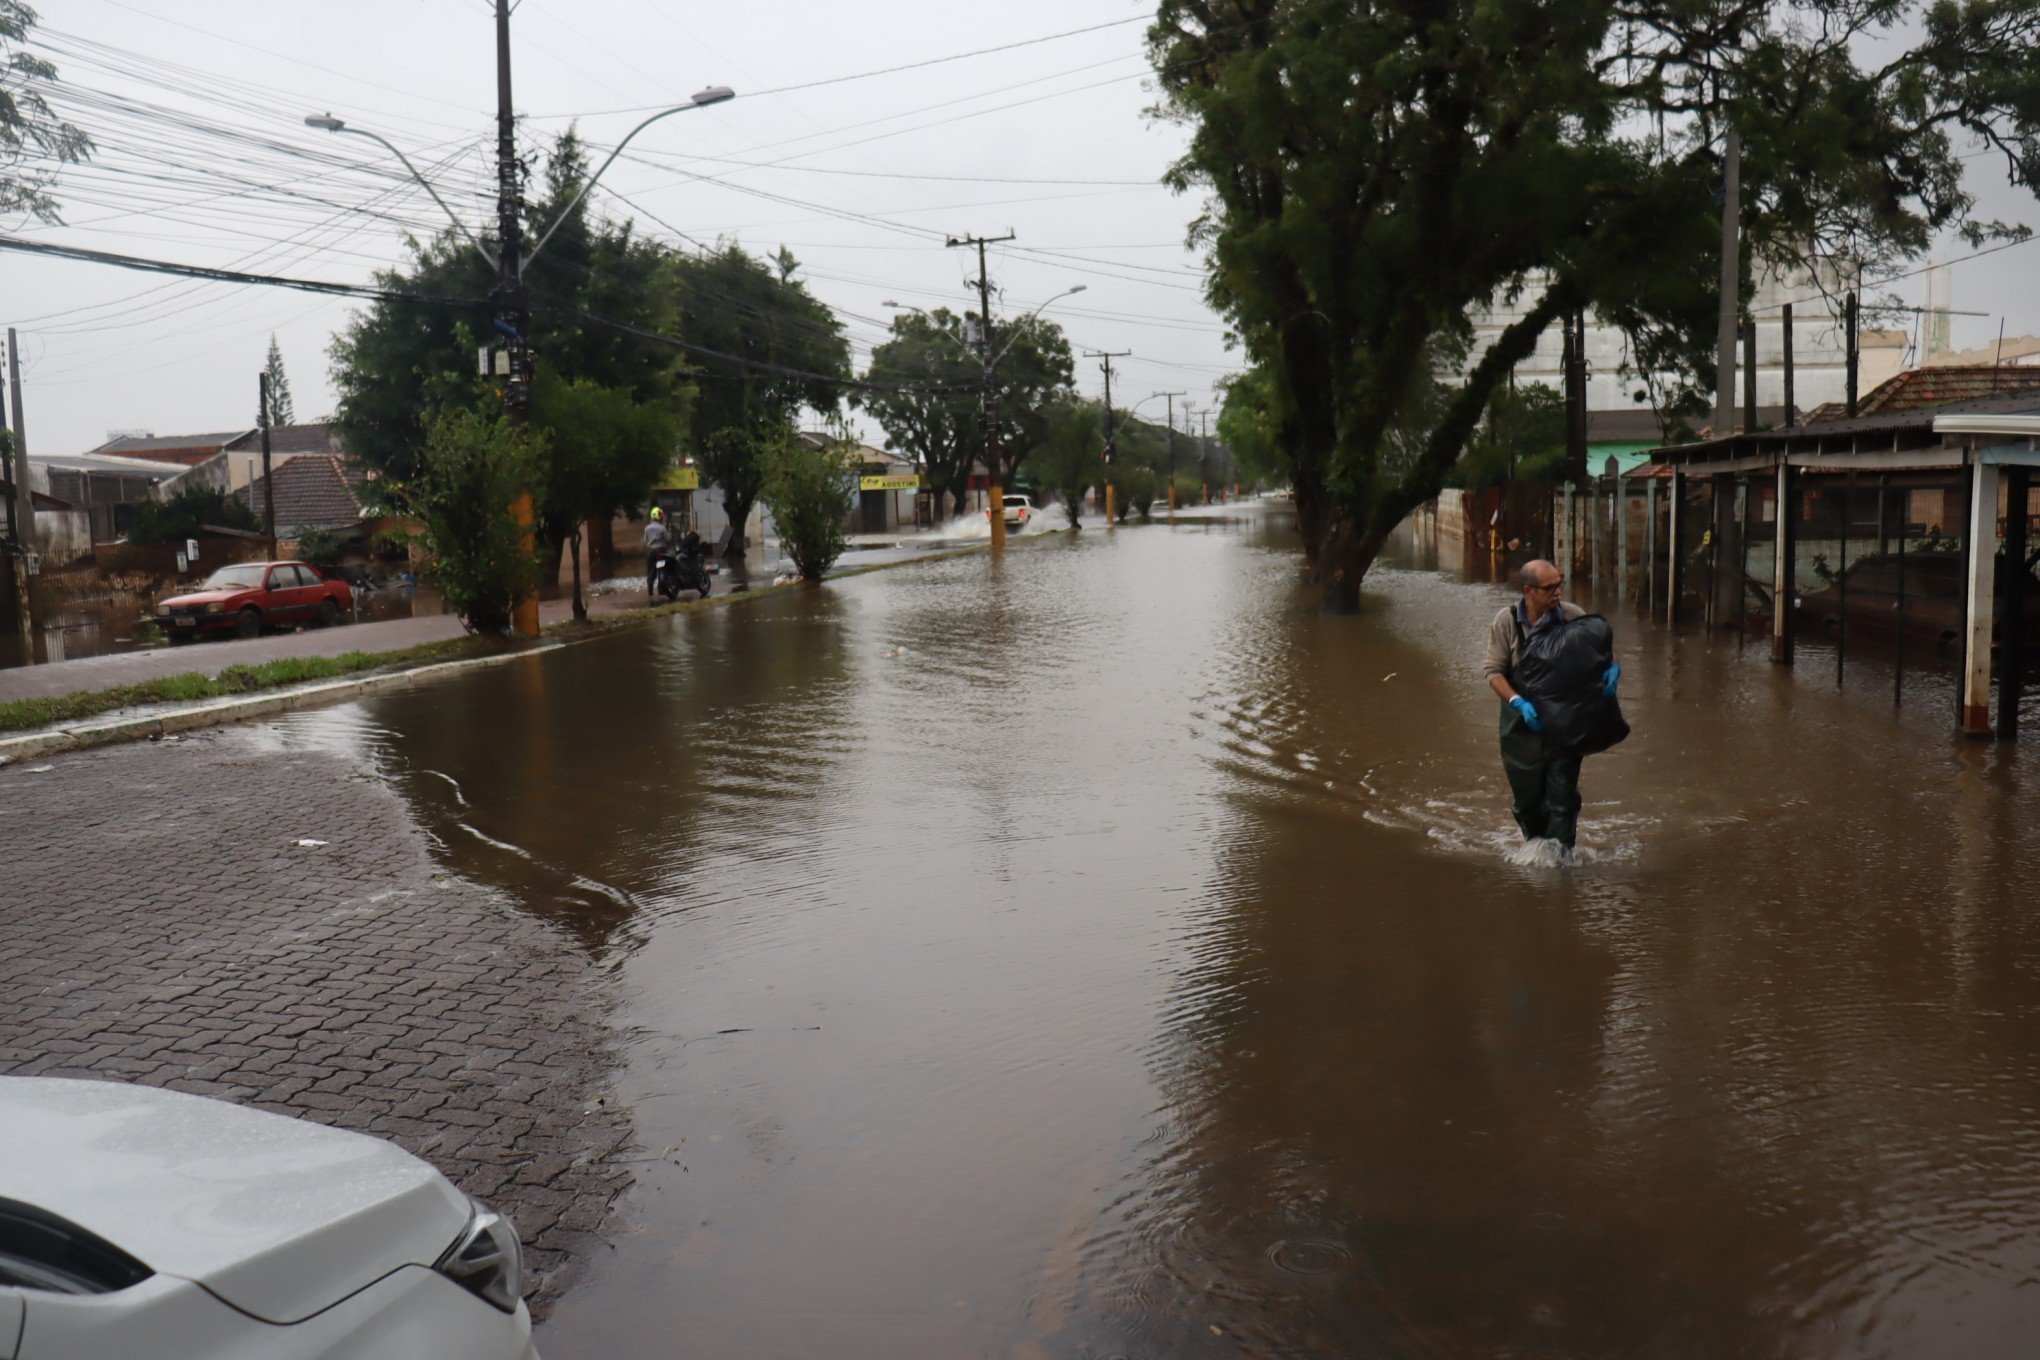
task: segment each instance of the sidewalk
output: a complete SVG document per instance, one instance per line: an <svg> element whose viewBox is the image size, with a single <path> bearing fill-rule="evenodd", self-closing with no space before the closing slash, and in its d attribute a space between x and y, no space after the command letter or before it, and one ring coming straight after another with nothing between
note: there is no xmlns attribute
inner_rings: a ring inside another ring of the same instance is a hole
<svg viewBox="0 0 2040 1360"><path fill-rule="evenodd" d="M93 691L186 673L214 676L229 665L252 665L280 659L391 651L466 635L456 616L445 614L271 634L254 639L208 640L0 670L0 702ZM621 577L593 585L584 590L590 620L601 620L647 606L642 578ZM846 553L837 566L837 573L936 556L953 549L953 545L876 548ZM572 618L571 598L541 601L540 622L546 628ZM713 576L712 594L719 597L733 593L733 576L726 571ZM773 578L769 567L752 571L749 583L756 588L771 585Z"/></svg>

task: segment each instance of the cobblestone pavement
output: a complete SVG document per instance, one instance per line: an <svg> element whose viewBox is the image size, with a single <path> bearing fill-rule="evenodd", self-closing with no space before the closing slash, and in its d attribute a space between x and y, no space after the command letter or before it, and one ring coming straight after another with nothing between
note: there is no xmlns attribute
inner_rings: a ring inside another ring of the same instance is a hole
<svg viewBox="0 0 2040 1360"><path fill-rule="evenodd" d="M630 1179L615 1159L628 1136L628 1119L606 1101L605 977L567 935L478 888L440 874L396 794L334 755L273 749L261 731L234 730L54 758L47 773L1 769L0 962L0 1073L128 1080L227 1099L390 1138L513 1215L524 1235L542 1314L586 1255L609 1203Z"/></svg>

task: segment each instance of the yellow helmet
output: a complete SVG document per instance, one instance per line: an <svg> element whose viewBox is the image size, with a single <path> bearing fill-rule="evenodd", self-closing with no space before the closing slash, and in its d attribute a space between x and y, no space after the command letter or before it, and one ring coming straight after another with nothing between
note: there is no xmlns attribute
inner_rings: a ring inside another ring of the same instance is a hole
<svg viewBox="0 0 2040 1360"><path fill-rule="evenodd" d="M650 518L655 521L662 521L664 516L661 508L654 506L650 512Z"/></svg>

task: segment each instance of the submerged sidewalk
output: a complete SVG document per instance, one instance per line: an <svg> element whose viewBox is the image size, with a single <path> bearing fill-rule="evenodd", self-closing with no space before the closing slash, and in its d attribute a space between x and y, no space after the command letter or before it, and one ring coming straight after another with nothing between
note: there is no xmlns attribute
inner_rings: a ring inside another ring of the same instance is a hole
<svg viewBox="0 0 2040 1360"><path fill-rule="evenodd" d="M253 639L208 640L0 670L0 702L94 692L192 672L215 678L225 667L307 657L338 656L353 652L381 653L461 638L467 634L456 615L441 614L276 633ZM597 621L644 608L649 603L640 578L619 577L585 589L589 618ZM956 545L889 546L846 553L833 574L945 555ZM540 610L541 626L550 627L572 618L571 598L542 600ZM739 593L729 571L713 577L712 597ZM768 587L774 579L771 568L753 570L748 583L751 588Z"/></svg>

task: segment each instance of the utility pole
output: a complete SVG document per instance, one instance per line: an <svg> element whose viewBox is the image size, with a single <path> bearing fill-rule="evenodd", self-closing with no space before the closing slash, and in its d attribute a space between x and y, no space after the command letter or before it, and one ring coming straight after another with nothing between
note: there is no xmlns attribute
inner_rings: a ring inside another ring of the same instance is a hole
<svg viewBox="0 0 2040 1360"><path fill-rule="evenodd" d="M1846 334L1845 370L1846 416L1852 419L1858 415L1860 362L1859 337L1859 294L1853 289L1846 296L1844 304L1844 319Z"/></svg>
<svg viewBox="0 0 2040 1360"><path fill-rule="evenodd" d="M1787 302L1782 308L1781 324L1782 328L1781 349L1783 368L1783 398L1784 412L1783 423L1788 428L1794 427L1796 423L1794 380L1793 329L1793 305Z"/></svg>
<svg viewBox="0 0 2040 1360"><path fill-rule="evenodd" d="M981 424L987 480L988 515L991 545L994 551L1004 550L1006 538L1003 510L1003 471L999 444L1000 432L996 397L995 368L986 249L989 245L1014 240L1016 233L1010 232L995 238L969 236L947 238L948 248L976 248L979 267L977 285L980 301L979 350L982 374Z"/></svg>
<svg viewBox="0 0 2040 1360"><path fill-rule="evenodd" d="M1104 423L1106 439L1105 458L1105 517L1109 529L1114 522L1115 503L1112 468L1116 453L1116 428L1114 423L1111 391L1113 358L1130 356L1130 351L1111 352L1086 351L1083 356L1101 358L1104 377Z"/></svg>
<svg viewBox="0 0 2040 1360"><path fill-rule="evenodd" d="M23 648L23 665L34 665L33 626L29 585L29 568L37 546L24 417L18 341L14 327L7 329L8 379L11 390L11 414L15 476L12 502L14 525L14 574L18 632Z"/></svg>
<svg viewBox="0 0 2040 1360"><path fill-rule="evenodd" d="M1722 243L1717 341L1717 393L1714 416L1714 436L1719 438L1729 434L1735 409L1736 343L1740 293L1739 227L1740 139L1732 123L1726 130L1724 153L1725 172L1722 215Z"/></svg>
<svg viewBox="0 0 2040 1360"><path fill-rule="evenodd" d="M1744 317L1741 325L1743 340L1742 361L1744 427L1745 433L1755 433L1758 422L1758 396L1756 352L1757 342L1757 320L1753 313Z"/></svg>
<svg viewBox="0 0 2040 1360"><path fill-rule="evenodd" d="M521 278L521 192L522 170L516 152L511 73L510 0L494 0L497 59L497 81L499 282L495 294L496 328L508 338L508 371L504 392L505 410L520 433L528 418L533 368L529 311ZM532 639L540 634L537 596L526 587L513 603L512 635ZM528 489L518 493L511 507L526 553L535 555L533 500Z"/></svg>
<svg viewBox="0 0 2040 1360"><path fill-rule="evenodd" d="M1569 478L1582 482L1588 477L1587 460L1588 427L1584 311L1582 307L1564 318L1564 393L1566 404L1566 460Z"/></svg>
<svg viewBox="0 0 2040 1360"><path fill-rule="evenodd" d="M32 525L32 493L26 511L20 507L21 492L28 484L28 469L25 451L11 438L8 442L7 473L10 488L4 500L8 533L7 552L11 557L9 573L12 581L17 634L20 645L23 665L35 665L31 603L27 580L27 553L20 527L23 517ZM5 378L0 376L0 428L5 426ZM0 374L4 374L4 366L0 366Z"/></svg>
<svg viewBox="0 0 2040 1360"><path fill-rule="evenodd" d="M266 369L258 374L259 416L265 509L264 515L268 536L270 557L273 561L279 554L271 454L271 409L269 375Z"/></svg>
<svg viewBox="0 0 2040 1360"><path fill-rule="evenodd" d="M1161 392L1166 399L1168 434L1168 458L1169 476L1168 499L1169 508L1173 512L1176 508L1175 470L1176 464L1176 444L1173 420L1173 401L1176 396L1187 396L1187 392ZM1186 424L1188 423L1189 407L1186 402Z"/></svg>

